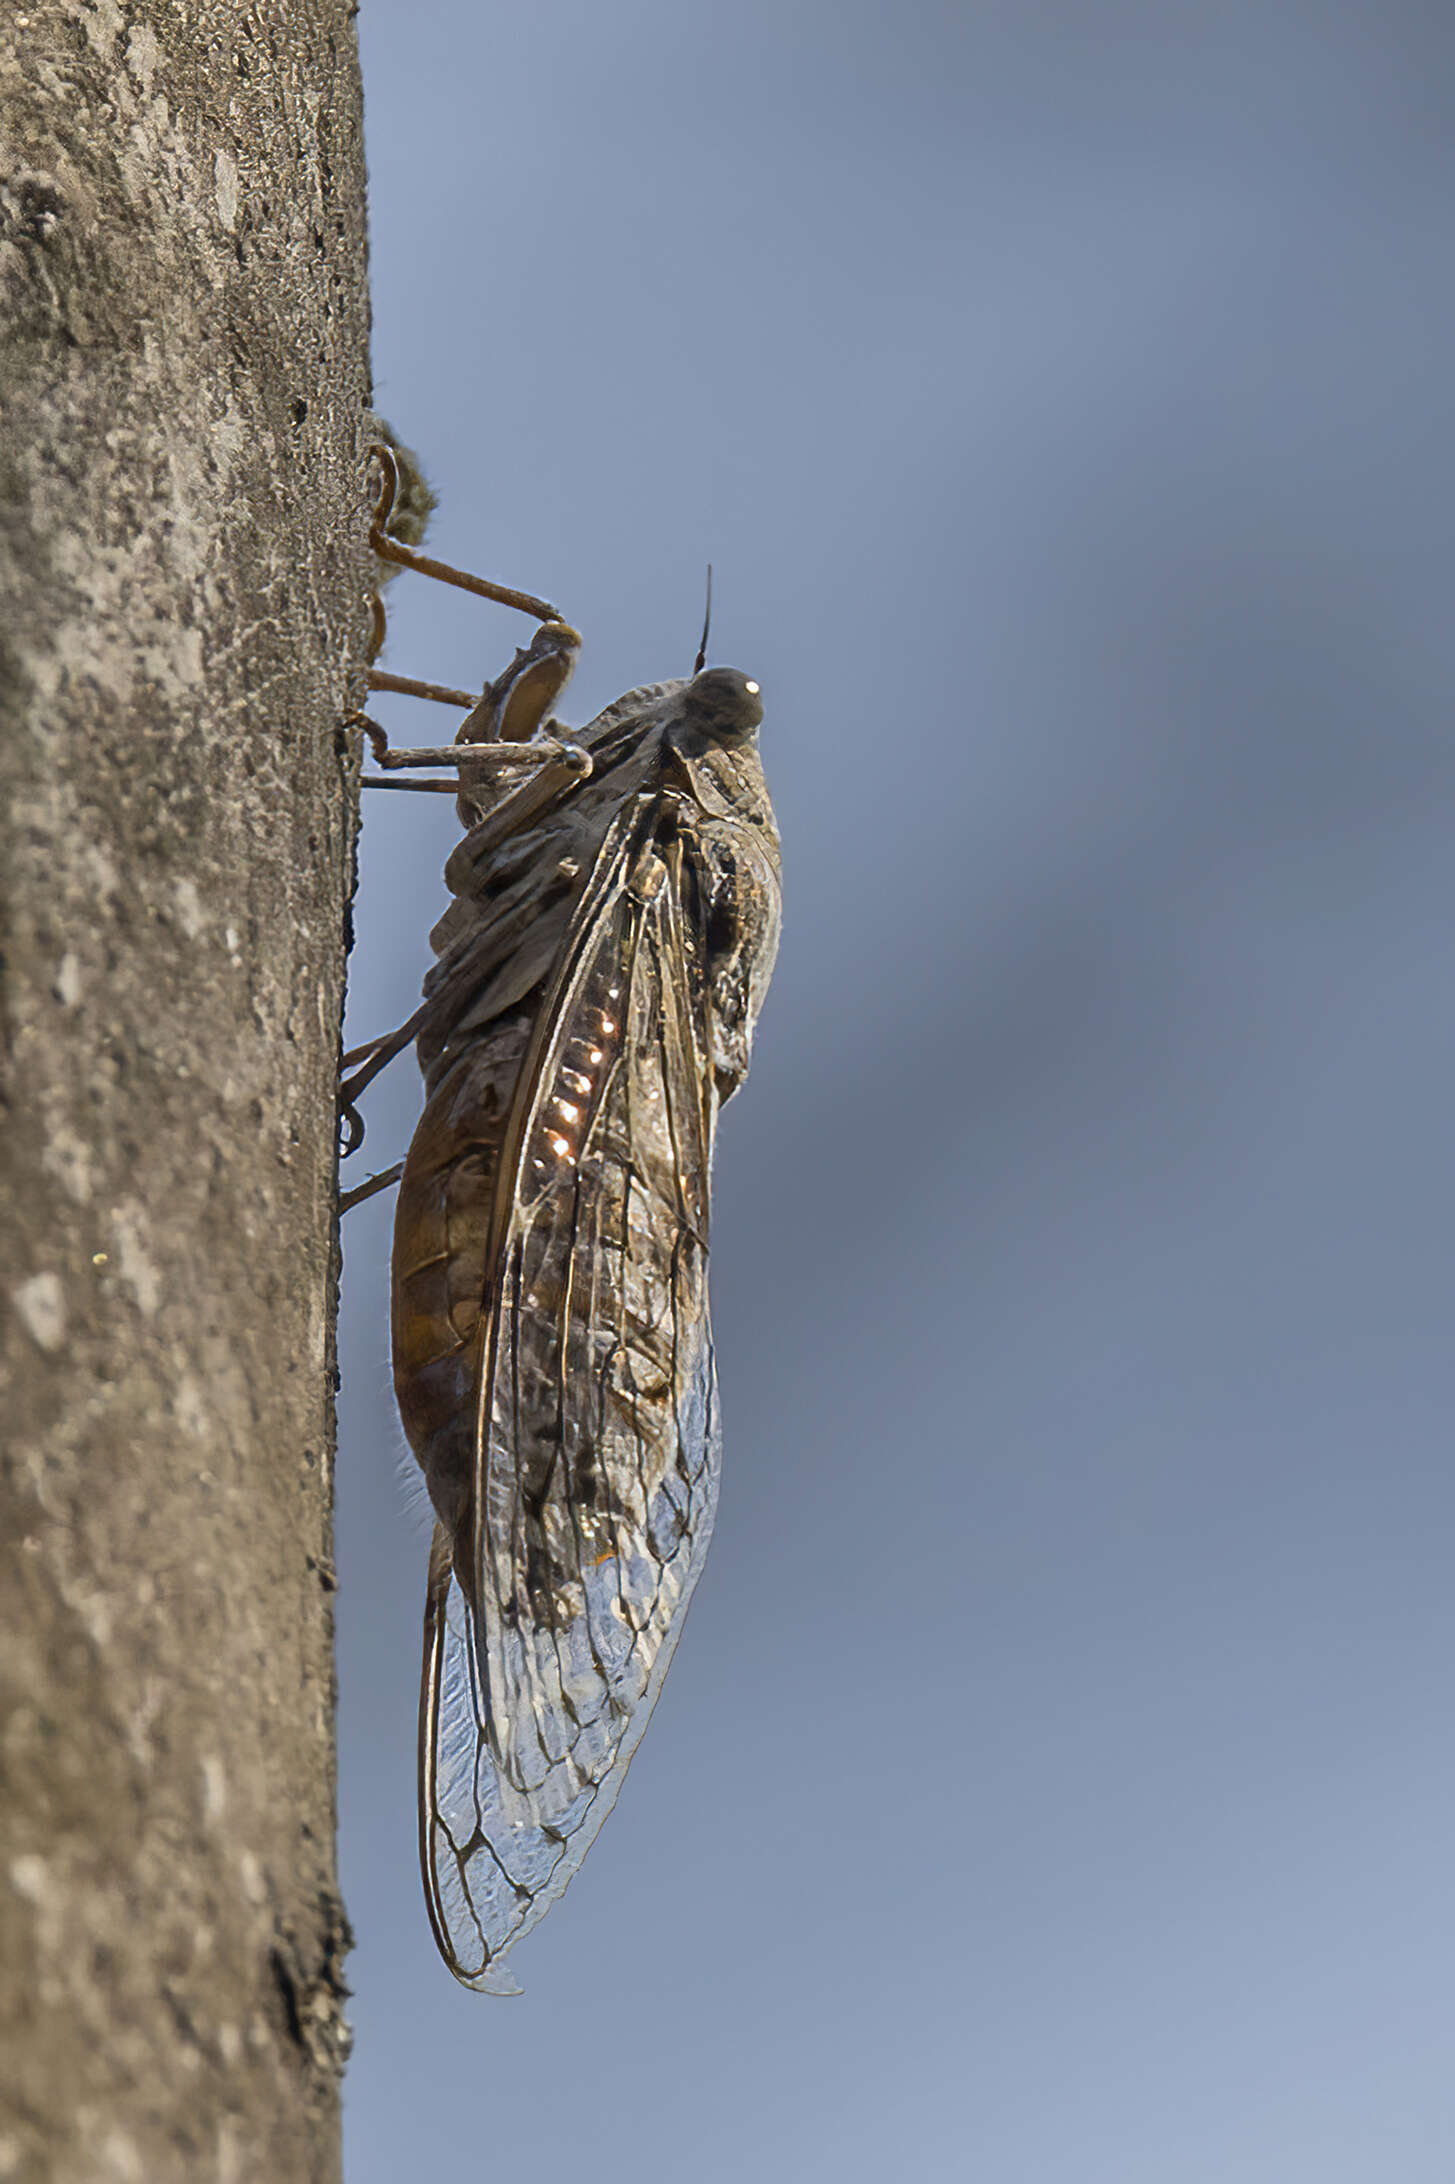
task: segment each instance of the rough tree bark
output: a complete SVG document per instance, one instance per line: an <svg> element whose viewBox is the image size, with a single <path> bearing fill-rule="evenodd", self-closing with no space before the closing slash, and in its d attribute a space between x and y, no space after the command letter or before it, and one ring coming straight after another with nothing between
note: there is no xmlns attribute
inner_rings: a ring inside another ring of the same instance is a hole
<svg viewBox="0 0 1455 2184"><path fill-rule="evenodd" d="M0 2178L63 2184L326 2180L335 2176L346 1929L335 1873L331 1529L336 1052L353 850L354 767L337 732L368 633L361 452L368 387L360 90L349 0L19 0L0 77L0 760L7 794L0 876L7 930L6 1331L1 1521Z"/></svg>

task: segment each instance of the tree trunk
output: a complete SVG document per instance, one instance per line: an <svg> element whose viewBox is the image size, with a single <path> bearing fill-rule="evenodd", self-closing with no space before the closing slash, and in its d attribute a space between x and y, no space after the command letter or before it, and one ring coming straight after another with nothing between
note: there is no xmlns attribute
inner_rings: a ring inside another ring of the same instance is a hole
<svg viewBox="0 0 1455 2184"><path fill-rule="evenodd" d="M338 727L358 680L369 619L361 451L368 386L361 111L352 12L345 0L218 0L187 10L83 0L27 0L0 78L0 693L7 814L0 852L7 957L6 1332L0 1566L3 1842L0 1890L0 2178L59 2184L325 2181L338 2175L337 2079L347 2047L341 1963L348 1940L335 1871L331 1531L336 1057L352 867L355 770Z"/></svg>

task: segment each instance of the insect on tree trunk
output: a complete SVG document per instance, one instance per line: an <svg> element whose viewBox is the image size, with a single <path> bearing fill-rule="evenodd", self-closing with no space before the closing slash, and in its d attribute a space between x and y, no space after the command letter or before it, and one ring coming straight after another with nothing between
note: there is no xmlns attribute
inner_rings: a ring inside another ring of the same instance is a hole
<svg viewBox="0 0 1455 2184"><path fill-rule="evenodd" d="M335 730L360 682L370 622L362 517L367 344L359 79L348 0L158 9L35 0L9 20L0 89L0 563L0 750L7 814L0 869L7 932L6 1329L0 1566L3 1840L0 1887L0 2177L53 2184L335 2178L346 1930L335 1877L331 1529L336 1054L353 849L351 769Z"/></svg>
<svg viewBox="0 0 1455 2184"><path fill-rule="evenodd" d="M358 1095L412 1039L428 1093L406 1160L345 1194L346 1207L397 1181L392 1307L395 1395L438 1518L428 1571L419 1751L421 1866L432 1931L461 1984L492 1994L519 1992L507 1955L566 1889L612 1808L666 1675L705 1558L717 1507L721 1433L707 1295L709 1188L718 1111L745 1080L758 1015L777 953L781 896L778 834L757 749L762 687L737 668L706 668L707 621L692 678L638 686L570 738L547 712L568 684L581 638L551 603L413 552L386 531L401 475L395 453L379 446L382 488L370 540L379 556L534 615L536 635L478 696L371 668L369 685L466 708L453 745L391 751L383 728L360 714L381 768L364 786L399 787L396 769L440 764L466 830L444 870L453 902L430 936L437 958L410 1021L347 1055L341 1097L351 1153L363 1139Z"/></svg>

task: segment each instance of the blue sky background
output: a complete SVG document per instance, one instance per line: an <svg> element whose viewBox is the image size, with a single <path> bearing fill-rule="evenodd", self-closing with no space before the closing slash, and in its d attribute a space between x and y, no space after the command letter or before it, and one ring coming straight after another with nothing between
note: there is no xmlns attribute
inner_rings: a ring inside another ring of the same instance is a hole
<svg viewBox="0 0 1455 2184"><path fill-rule="evenodd" d="M414 1865L414 1715L427 1529L405 1473L387 1371L387 1202L348 1217L339 1492L343 1856L359 2043L347 2086L349 2184L412 2176L1040 2184L1447 2184L1455 2169L1452 1347L1455 547L1452 371L1455 16L1422 4L1056 6L563 0L523 9L369 0L364 9L378 406L424 454L442 492L434 552L557 599L587 638L567 718L692 662L706 561L716 564L715 657L759 676L786 869L785 945L749 1086L724 1117L714 1228L714 1301L728 1436L720 1530L675 1666L618 1808L569 1894L513 1960L527 1994L501 2003L458 1990L434 1956ZM448 800L375 796L367 805L350 1028L365 1038L412 1010L454 825ZM406 577L392 591L391 667L478 687L524 635L514 617ZM402 1150L420 1098L408 1060L375 1087L365 1165ZM380 706L413 742L445 720Z"/></svg>

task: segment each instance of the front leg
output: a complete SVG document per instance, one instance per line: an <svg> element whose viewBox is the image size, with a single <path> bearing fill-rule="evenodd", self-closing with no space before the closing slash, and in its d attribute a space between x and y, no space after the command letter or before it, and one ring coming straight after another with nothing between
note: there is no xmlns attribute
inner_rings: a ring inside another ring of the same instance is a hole
<svg viewBox="0 0 1455 2184"><path fill-rule="evenodd" d="M404 1165L402 1159L386 1170L375 1175L362 1184L340 1194L339 1203L340 1218L354 1207L396 1185L402 1176Z"/></svg>
<svg viewBox="0 0 1455 2184"><path fill-rule="evenodd" d="M392 771L433 765L467 770L476 777L496 778L516 768L554 769L572 783L590 776L593 764L589 754L579 746L560 739L543 738L535 741L461 741L449 746L402 749L393 748L382 725L360 711L349 716L345 725L363 728L379 766ZM360 786L460 794L457 782L396 782L365 774Z"/></svg>
<svg viewBox="0 0 1455 2184"><path fill-rule="evenodd" d="M518 649L510 666L478 695L369 667L368 687L462 707L467 715L452 746L392 750L384 728L364 712L352 713L345 724L363 729L381 772L362 776L362 787L457 795L461 819L481 849L483 821L492 847L507 840L592 774L591 754L565 738L548 712L570 678L582 639L550 602L433 560L388 532L400 484L400 466L393 448L380 443L372 450L380 465L381 489L370 529L370 544L377 557L535 616L541 624L528 646ZM430 1016L426 1002L401 1027L346 1054L340 1090L340 1120L346 1135L344 1158L363 1142L364 1125L355 1103L372 1079L416 1038ZM422 767L451 768L457 778L444 780L396 780L392 775ZM396 1179L391 1171L343 1197L344 1209ZM372 661L386 637L382 600L377 595ZM522 769L528 777L501 796L503 779Z"/></svg>

